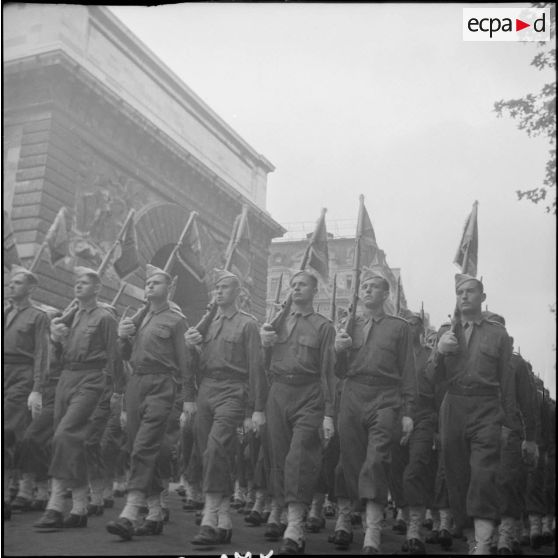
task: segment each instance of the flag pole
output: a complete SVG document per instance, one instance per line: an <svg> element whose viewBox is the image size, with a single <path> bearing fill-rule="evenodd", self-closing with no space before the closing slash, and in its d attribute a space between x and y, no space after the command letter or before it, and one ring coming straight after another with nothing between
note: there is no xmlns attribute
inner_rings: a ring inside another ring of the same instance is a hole
<svg viewBox="0 0 558 558"><path fill-rule="evenodd" d="M127 228L135 213L135 209L131 209L120 231L118 236L110 248L105 255L97 271L100 279L101 279L109 264L111 258L117 246L121 243L126 232Z"/></svg>
<svg viewBox="0 0 558 558"><path fill-rule="evenodd" d="M47 232L43 241L34 257L34 258L29 268L29 271L34 272L37 268L40 262L43 253L45 249L46 249L51 238L54 233L63 214L65 214L67 210L66 206L62 206L58 212L53 222Z"/></svg>
<svg viewBox="0 0 558 558"><path fill-rule="evenodd" d="M177 253L183 244L185 238L194 220L198 215L197 211L192 211L182 232L177 243L175 245L171 253L168 258L163 270L167 273L169 272L174 262Z"/></svg>

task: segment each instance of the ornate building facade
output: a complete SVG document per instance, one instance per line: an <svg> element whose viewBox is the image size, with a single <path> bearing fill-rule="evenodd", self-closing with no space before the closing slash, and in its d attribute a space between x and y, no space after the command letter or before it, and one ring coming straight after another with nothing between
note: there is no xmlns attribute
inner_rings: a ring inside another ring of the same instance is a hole
<svg viewBox="0 0 558 558"><path fill-rule="evenodd" d="M72 218L70 254L53 269L45 254L38 268L41 284L36 300L62 309L71 299L73 265L97 266L115 239L130 209L134 209L141 268L128 277L126 291L118 305L136 307L143 296L145 263L163 266L191 211L197 211L205 269L219 266L236 217L246 203L252 242L252 269L246 280L252 312L261 319L265 312L268 255L271 239L283 235L284 229L265 211L267 176L275 167L248 144L131 33L108 9L96 6L41 4L11 4L4 6L4 178L3 203L11 218L21 260L26 263L32 259L61 206L69 208ZM178 278L175 300L193 322L201 315L208 301L209 273L205 281L178 263L172 271ZM110 301L119 288L119 280L111 266L103 280L102 299Z"/></svg>

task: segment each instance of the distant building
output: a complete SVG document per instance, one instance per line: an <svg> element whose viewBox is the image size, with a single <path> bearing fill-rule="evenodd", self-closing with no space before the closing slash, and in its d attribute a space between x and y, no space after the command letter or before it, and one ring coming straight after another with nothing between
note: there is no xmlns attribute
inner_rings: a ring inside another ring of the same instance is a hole
<svg viewBox="0 0 558 558"><path fill-rule="evenodd" d="M252 270L248 284L251 311L261 319L265 313L268 251L271 239L282 235L284 230L266 211L267 174L275 167L244 140L119 21L106 7L79 5L14 3L3 6L3 113L4 164L3 203L11 218L21 259L27 266L37 251L58 210L63 206L70 208L73 224L69 257L52 269L45 254L37 271L41 281L36 300L63 309L72 298L72 269L75 264L96 267L115 239L130 208L135 209L141 269L131 275L119 305L136 307L143 298L145 263L163 266L192 209L198 211L202 245L209 269L218 266L234 222L244 203L249 205L249 223L252 239ZM175 299L193 322L201 315L207 303L209 284L178 263L170 273L179 276ZM110 267L103 281L102 299L110 301L119 287L119 279Z"/></svg>
<svg viewBox="0 0 558 558"><path fill-rule="evenodd" d="M320 283L318 295L315 299L315 308L331 319L332 288L334 275L337 277L336 303L338 314L350 308L354 280L353 259L356 238L348 236L335 237L330 233L330 238L328 242L330 280L328 286ZM279 239L272 242L270 246L267 296L268 314L275 298L281 274L283 274L282 286L280 299L284 300L288 293L288 287L291 276L299 269L308 240L307 235L311 234L312 225L305 226L286 225L288 231L285 239ZM397 268L390 268L393 275L390 282L390 298L386 305L386 312L395 314L398 282L401 286L400 307L403 313L407 310L407 303L401 278L401 270ZM334 222L328 224L328 230L338 230L342 233L346 232L347 226L342 227L346 230L337 229ZM355 227L353 222L351 229L354 231Z"/></svg>

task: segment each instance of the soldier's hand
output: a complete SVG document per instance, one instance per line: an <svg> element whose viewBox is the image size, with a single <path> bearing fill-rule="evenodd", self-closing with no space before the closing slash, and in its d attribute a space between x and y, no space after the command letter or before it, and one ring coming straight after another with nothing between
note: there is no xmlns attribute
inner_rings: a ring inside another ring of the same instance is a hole
<svg viewBox="0 0 558 558"><path fill-rule="evenodd" d="M197 406L195 402L184 402L183 405L183 414L185 415L185 419L184 426L190 425L197 411Z"/></svg>
<svg viewBox="0 0 558 558"><path fill-rule="evenodd" d="M276 343L277 339L277 334L269 323L264 323L260 330L260 335L263 348L264 347L272 347Z"/></svg>
<svg viewBox="0 0 558 558"><path fill-rule="evenodd" d="M254 411L252 415L252 420L254 432L259 433L265 424L266 422L265 413L260 411L261 412Z"/></svg>
<svg viewBox="0 0 558 558"><path fill-rule="evenodd" d="M112 393L110 400L110 404L109 402L111 412L116 413L120 413L122 409L122 404L123 394L119 393Z"/></svg>
<svg viewBox="0 0 558 558"><path fill-rule="evenodd" d="M27 404L28 408L31 412L33 420L40 415L42 408L42 396L40 392L33 391L29 394Z"/></svg>
<svg viewBox="0 0 558 558"><path fill-rule="evenodd" d="M444 355L455 353L459 350L459 345L456 337L452 331L447 331L441 336L438 342L437 349L438 347L438 352Z"/></svg>
<svg viewBox="0 0 558 558"><path fill-rule="evenodd" d="M118 325L118 336L122 338L128 338L136 334L136 328L132 319L130 318L123 318Z"/></svg>
<svg viewBox="0 0 558 558"><path fill-rule="evenodd" d="M64 323L60 321L60 318L54 318L51 322L50 326L51 336L54 341L58 342L66 338L69 333L69 329Z"/></svg>
<svg viewBox="0 0 558 558"><path fill-rule="evenodd" d="M329 416L324 416L322 428L323 428L323 433L325 442L327 443L333 436L335 432L334 423L333 418Z"/></svg>
<svg viewBox="0 0 558 558"><path fill-rule="evenodd" d="M403 434L399 443L403 446L407 444L411 435L413 431L414 426L413 419L404 415L402 418L402 430Z"/></svg>
<svg viewBox="0 0 558 558"><path fill-rule="evenodd" d="M539 453L538 446L535 441L531 441L523 440L521 446L522 459L527 466L531 467L536 468L538 461L539 457Z"/></svg>
<svg viewBox="0 0 558 558"><path fill-rule="evenodd" d="M352 339L347 333L344 329L340 329L337 333L335 338L334 349L335 347L335 352L339 353L344 351L348 349L352 346Z"/></svg>
<svg viewBox="0 0 558 558"><path fill-rule="evenodd" d="M196 328L191 327L185 332L184 336L185 342L187 347L191 348L195 347L200 344L203 340L202 336Z"/></svg>
<svg viewBox="0 0 558 558"><path fill-rule="evenodd" d="M127 425L127 415L126 411L122 410L120 414L120 423L121 429L125 430Z"/></svg>
<svg viewBox="0 0 558 558"><path fill-rule="evenodd" d="M243 423L243 433L246 434L253 430L254 430L254 425L251 417L245 417Z"/></svg>

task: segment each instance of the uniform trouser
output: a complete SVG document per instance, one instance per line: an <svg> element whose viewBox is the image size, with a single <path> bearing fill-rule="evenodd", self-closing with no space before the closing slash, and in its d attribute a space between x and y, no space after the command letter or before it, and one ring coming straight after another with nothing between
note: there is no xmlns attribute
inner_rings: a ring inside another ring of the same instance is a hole
<svg viewBox="0 0 558 558"><path fill-rule="evenodd" d="M55 429L52 446L52 458L49 469L49 476L65 480L72 487L86 486L88 479L86 456L86 444L90 428L89 421L105 389L107 379L101 370L85 371L77 371L63 370L56 389L54 416L54 425Z"/></svg>
<svg viewBox="0 0 558 558"><path fill-rule="evenodd" d="M468 518L478 518L494 520L499 519L499 505L500 501L497 481L500 458L500 442L503 413L501 409L499 398L492 396L462 396L448 393L443 400L440 411L440 427L442 451L450 505L457 528L464 528L468 523Z"/></svg>
<svg viewBox="0 0 558 558"><path fill-rule="evenodd" d="M163 477L164 466L161 461L160 452L168 421L174 404L177 387L175 380L168 374L155 374L142 375L132 374L128 381L125 397L127 421L126 429L128 446L130 451L130 474L128 482L128 491L140 491L147 496L158 495L164 488L162 481Z"/></svg>
<svg viewBox="0 0 558 558"><path fill-rule="evenodd" d="M193 441L191 455L185 473L185 477L188 482L192 484L199 484L201 485L203 477L202 468L202 459L197 435L198 429L198 413L195 413L192 425L192 431Z"/></svg>
<svg viewBox="0 0 558 558"><path fill-rule="evenodd" d="M505 444L502 445L500 465L498 475L498 485L501 499L500 508L501 516L511 517L515 519L520 519L524 509L525 505L524 495L526 487L527 477L527 469L522 459L521 446L521 436L519 432L511 431Z"/></svg>
<svg viewBox="0 0 558 558"><path fill-rule="evenodd" d="M269 436L266 424L260 430L259 441L260 439L258 455L255 465L254 474L254 487L257 489L267 489L271 486L269 478L271 466L271 459L269 445Z"/></svg>
<svg viewBox="0 0 558 558"><path fill-rule="evenodd" d="M3 369L3 424L5 468L12 468L19 459L18 453L19 443L31 421L31 414L27 406L27 399L33 388L33 366L26 364L4 364Z"/></svg>
<svg viewBox="0 0 558 558"><path fill-rule="evenodd" d="M168 420L167 425L160 452L160 464L161 462L160 473L162 479L173 479L177 477L178 461L178 454L177 447L180 434L180 417L183 407L183 399L177 396Z"/></svg>
<svg viewBox="0 0 558 558"><path fill-rule="evenodd" d="M104 468L104 478L108 481L112 480L117 476L121 476L124 471L124 465L126 461L127 453L124 449L125 435L121 427L120 418L121 406L117 405L115 408L110 410L110 415L105 428L103 434L100 444L101 458Z"/></svg>
<svg viewBox="0 0 558 558"><path fill-rule="evenodd" d="M197 430L196 434L198 447L202 458L202 469L203 473L202 488L203 492L216 492L227 496L233 493L234 485L234 477L232 473L234 469L235 444L237 439L237 428L242 425L247 404L248 386L243 382L228 380L216 380L209 378L203 378L198 394L197 413Z"/></svg>
<svg viewBox="0 0 558 558"><path fill-rule="evenodd" d="M316 486L316 492L320 493L327 494L330 500L335 500L335 470L339 460L340 450L340 445L338 432L336 430L334 434L330 439L323 449L323 454L320 472Z"/></svg>
<svg viewBox="0 0 558 558"><path fill-rule="evenodd" d="M55 393L56 385L44 387L42 394L42 408L40 414L33 420L26 430L20 445L19 451L18 468L24 473L31 473L35 474L35 478L40 481L48 479L48 472L52 451L52 441L54 433L54 409Z"/></svg>
<svg viewBox="0 0 558 558"><path fill-rule="evenodd" d="M450 509L447 485L443 463L442 453L439 449L435 454L435 460L437 460L437 464L434 472L435 476L434 489L434 496L432 506L435 509Z"/></svg>
<svg viewBox="0 0 558 558"><path fill-rule="evenodd" d="M106 387L96 407L89 420L89 434L85 443L86 455L89 479L102 479L106 477L105 464L102 458L101 443L104 432L110 417L110 401L112 393L112 388Z"/></svg>
<svg viewBox="0 0 558 558"><path fill-rule="evenodd" d="M432 507L435 478L435 465L437 457L432 448L435 428L435 413L424 410L416 414L413 431L406 446L401 446L398 440L394 440L392 447L392 458L390 492L397 507L414 506Z"/></svg>
<svg viewBox="0 0 558 558"><path fill-rule="evenodd" d="M546 449L542 449L539 445L539 458L536 468L530 467L527 474L527 486L525 500L525 505L527 513L530 514L542 515L546 514L546 502L544 480L544 474L546 455Z"/></svg>
<svg viewBox="0 0 558 558"><path fill-rule="evenodd" d="M271 468L270 479L273 495L280 505L294 503L311 504L317 477L321 466L322 452L319 430L323 422L325 406L321 386L318 381L307 385L289 385L275 381L271 386L268 396L266 411L271 457Z"/></svg>
<svg viewBox="0 0 558 558"><path fill-rule="evenodd" d="M195 435L194 430L192 423L187 424L181 429L180 440L180 449L181 463L180 461L181 473L186 475L193 452Z"/></svg>
<svg viewBox="0 0 558 558"><path fill-rule="evenodd" d="M387 504L391 461L391 446L394 434L397 429L401 403L400 389L396 386L371 386L355 382L348 377L341 398L338 425L340 440L340 460L336 472L336 495L356 501L360 499L372 500L380 504Z"/></svg>

